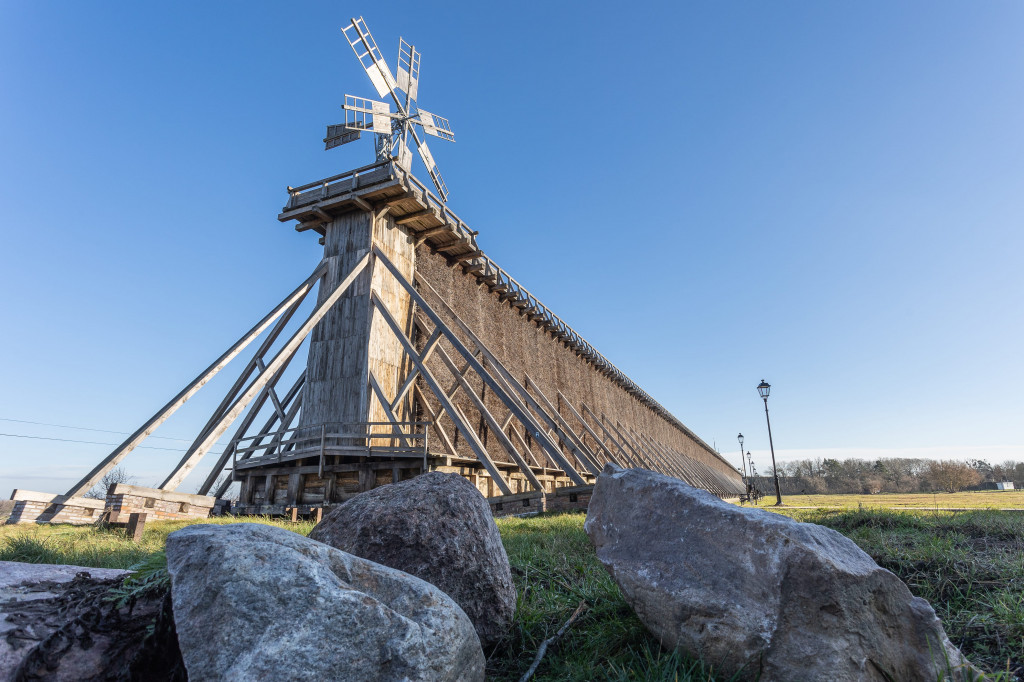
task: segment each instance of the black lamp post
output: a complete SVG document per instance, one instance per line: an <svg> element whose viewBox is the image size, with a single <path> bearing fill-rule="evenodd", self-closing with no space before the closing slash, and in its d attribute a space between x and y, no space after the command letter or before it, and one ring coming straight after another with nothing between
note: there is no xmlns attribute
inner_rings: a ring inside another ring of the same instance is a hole
<svg viewBox="0 0 1024 682"><path fill-rule="evenodd" d="M738 433L738 439L740 446L740 455L744 478L747 478L747 472L746 463L744 457L743 447L744 441L744 437L742 433Z"/></svg>
<svg viewBox="0 0 1024 682"><path fill-rule="evenodd" d="M774 453L767 402L770 390L770 385L762 379L762 381L757 387L758 392L764 403L766 415L773 467L773 473L777 499L776 506L782 505L782 501L779 482L775 460Z"/></svg>

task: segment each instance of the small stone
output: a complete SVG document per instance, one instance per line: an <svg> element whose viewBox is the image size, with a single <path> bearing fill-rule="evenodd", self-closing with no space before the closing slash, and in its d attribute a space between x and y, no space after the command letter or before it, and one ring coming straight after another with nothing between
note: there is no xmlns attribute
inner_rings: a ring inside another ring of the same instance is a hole
<svg viewBox="0 0 1024 682"><path fill-rule="evenodd" d="M508 631L515 614L516 594L509 561L488 504L472 483L457 474L431 472L403 482L381 486L356 496L330 511L311 533L310 537L347 552L416 576L436 586L454 599L471 619L483 646L494 644Z"/></svg>
<svg viewBox="0 0 1024 682"><path fill-rule="evenodd" d="M258 524L193 525L170 534L167 544L168 568L171 576L173 609L180 647L190 679L209 681L252 679L366 680L453 681L483 680L484 656L470 620L450 597L422 580L393 569L362 559L281 528Z"/></svg>
<svg viewBox="0 0 1024 682"><path fill-rule="evenodd" d="M642 622L664 645L705 660L725 675L764 682L797 680L934 682L937 678L975 680L979 674L948 639L930 604L913 595L899 577L880 567L852 541L833 530L764 511L737 507L670 477L639 469L625 470L609 465L598 478L585 525L599 557Z"/></svg>

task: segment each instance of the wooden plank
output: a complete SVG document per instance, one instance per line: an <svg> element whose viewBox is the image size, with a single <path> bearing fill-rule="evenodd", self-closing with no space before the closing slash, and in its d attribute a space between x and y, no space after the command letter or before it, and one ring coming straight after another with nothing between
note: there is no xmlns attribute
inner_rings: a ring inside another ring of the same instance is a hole
<svg viewBox="0 0 1024 682"><path fill-rule="evenodd" d="M165 421L203 386L208 382L235 357L299 299L303 297L323 274L324 266L322 262L316 267L311 275L212 364L189 384L68 491L67 497L84 495L107 473L119 463L161 424Z"/></svg>
<svg viewBox="0 0 1024 682"><path fill-rule="evenodd" d="M375 291L371 293L371 301L400 341L419 370L421 375L455 424L457 428L461 431L475 454L494 479L497 486L506 494L512 492L477 437L474 431L462 420L428 368L421 362L413 344L408 339L384 304L380 300ZM393 268L382 254L374 246L374 251L377 255L378 259ZM391 270L396 277L403 279L397 270Z"/></svg>
<svg viewBox="0 0 1024 682"><path fill-rule="evenodd" d="M367 253L357 264L328 298L314 310L300 328L278 352L265 370L237 400L216 426L209 433L200 447L181 461L172 473L160 486L161 490L175 490L181 482L196 465L220 436L242 412L248 404L278 372L296 351L313 328L363 271L371 260L371 254Z"/></svg>
<svg viewBox="0 0 1024 682"><path fill-rule="evenodd" d="M301 499L302 475L297 473L292 473L288 475L288 484L286 496L286 504L291 505L297 505Z"/></svg>

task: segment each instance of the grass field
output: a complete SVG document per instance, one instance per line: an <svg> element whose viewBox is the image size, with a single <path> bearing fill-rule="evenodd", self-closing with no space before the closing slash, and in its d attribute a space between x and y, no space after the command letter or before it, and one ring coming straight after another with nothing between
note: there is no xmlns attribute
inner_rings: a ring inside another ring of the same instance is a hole
<svg viewBox="0 0 1024 682"><path fill-rule="evenodd" d="M859 509L863 508L900 509L929 509L933 508L958 509L1024 509L1024 490L1012 491L977 491L953 493L893 493L850 495L783 495L784 506L799 507ZM759 506L764 507L773 505L775 501L774 491L761 499Z"/></svg>
<svg viewBox="0 0 1024 682"><path fill-rule="evenodd" d="M501 519L497 522L511 563L519 597L516 620L507 638L488 654L488 680L517 681L530 664L541 642L555 633L582 602L585 610L559 645L548 652L533 680L719 680L714 671L701 663L662 650L637 619L598 560L584 531L582 514L555 514L523 519ZM779 511L792 517L832 527L853 539L878 562L901 577L916 595L929 599L942 619L950 637L976 664L990 671L1005 671L998 679L1010 680L1024 671L1024 514L983 511L944 513L870 510L804 510L788 508ZM148 524L142 544L134 545L125 539L122 531L62 526L0 526L0 559L125 568L161 551L168 533L187 524L181 521ZM307 534L312 524L246 519L270 523ZM240 521L244 519L219 519L214 522Z"/></svg>

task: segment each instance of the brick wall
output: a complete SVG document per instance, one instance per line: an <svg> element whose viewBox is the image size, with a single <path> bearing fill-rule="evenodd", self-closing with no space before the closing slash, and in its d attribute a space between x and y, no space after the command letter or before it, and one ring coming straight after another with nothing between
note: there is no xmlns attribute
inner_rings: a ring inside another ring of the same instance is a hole
<svg viewBox="0 0 1024 682"><path fill-rule="evenodd" d="M148 521L159 520L202 518L210 517L215 501L213 497L170 492L157 489L118 484L109 489L106 501L106 510L111 513L112 520L131 513L146 513Z"/></svg>
<svg viewBox="0 0 1024 682"><path fill-rule="evenodd" d="M65 500L61 495L22 490L16 490L12 493L13 509L6 524L33 523L64 523L82 525L95 523L103 513L104 501L84 498L70 498Z"/></svg>

